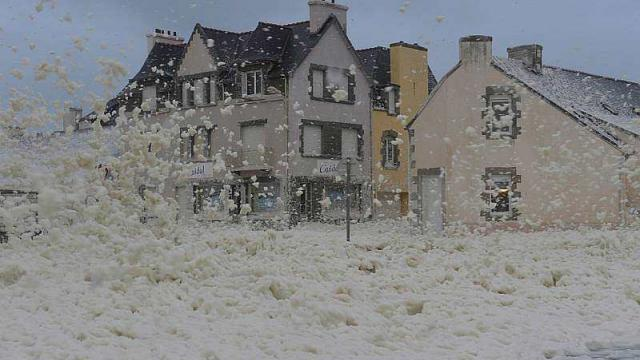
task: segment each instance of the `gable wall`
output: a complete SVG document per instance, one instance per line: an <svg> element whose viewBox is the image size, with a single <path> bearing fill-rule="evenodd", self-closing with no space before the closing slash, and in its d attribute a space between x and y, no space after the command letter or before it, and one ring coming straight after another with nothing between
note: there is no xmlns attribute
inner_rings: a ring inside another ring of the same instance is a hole
<svg viewBox="0 0 640 360"><path fill-rule="evenodd" d="M186 51L177 73L178 76L182 76L214 71L216 67L208 49L206 45L208 39L204 39L197 30L193 36L193 37L187 46Z"/></svg>
<svg viewBox="0 0 640 360"><path fill-rule="evenodd" d="M309 78L310 64L317 64L348 69L352 65L357 65L355 54L348 49L347 44L336 26L332 25L303 62L296 70L290 80L289 128L292 147L296 154L292 161L292 176L310 176L317 167L318 159L301 157L299 153L300 144L299 140L300 134L299 126L302 119L359 124L363 126L364 134L363 159L370 159L371 152L370 145L370 90L366 77L360 69L356 68L355 82L356 80L356 104L345 104L312 100L309 94L310 83ZM357 166L354 166L354 176L368 182L370 181L370 161L359 161Z"/></svg>
<svg viewBox="0 0 640 360"><path fill-rule="evenodd" d="M486 167L516 167L522 181L517 190L523 193L518 207L522 214L519 219L530 227L556 225L560 220L563 224L576 223L586 224L615 223L620 222L621 187L617 168L624 158L620 152L591 133L571 118L525 88L519 86L493 67L476 68L471 65L464 65L452 73L414 123L416 150L415 155L416 169L444 167L446 175L445 216L447 224L487 225L480 212L487 206L480 196L485 186L482 176ZM486 92L486 86L515 84L521 99L520 103L522 132L512 145L486 138L483 134L485 124L481 114L486 105L482 97Z"/></svg>

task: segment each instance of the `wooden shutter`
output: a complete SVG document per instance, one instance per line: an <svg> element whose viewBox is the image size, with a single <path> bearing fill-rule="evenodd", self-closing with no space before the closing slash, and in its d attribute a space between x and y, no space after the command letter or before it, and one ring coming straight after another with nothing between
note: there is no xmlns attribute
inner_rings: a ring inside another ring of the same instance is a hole
<svg viewBox="0 0 640 360"><path fill-rule="evenodd" d="M322 132L322 152L324 156L338 157L342 154L342 128L335 126L328 125L323 127Z"/></svg>
<svg viewBox="0 0 640 360"><path fill-rule="evenodd" d="M347 71L348 89L348 101L354 103L356 99L355 92L356 85L355 76L349 71Z"/></svg>

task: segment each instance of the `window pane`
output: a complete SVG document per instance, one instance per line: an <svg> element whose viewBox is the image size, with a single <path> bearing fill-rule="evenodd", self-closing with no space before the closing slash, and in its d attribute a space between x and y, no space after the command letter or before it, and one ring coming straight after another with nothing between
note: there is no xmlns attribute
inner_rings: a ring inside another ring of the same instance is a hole
<svg viewBox="0 0 640 360"><path fill-rule="evenodd" d="M358 131L355 129L343 129L342 136L342 149L343 157L358 158Z"/></svg>
<svg viewBox="0 0 640 360"><path fill-rule="evenodd" d="M257 71L254 76L255 76L255 94L261 94L262 92L262 76L261 71Z"/></svg>
<svg viewBox="0 0 640 360"><path fill-rule="evenodd" d="M324 71L320 70L313 70L313 80L312 89L313 97L319 98L323 98L324 94Z"/></svg>
<svg viewBox="0 0 640 360"><path fill-rule="evenodd" d="M304 128L303 151L305 155L314 155L316 156L321 154L321 142L322 132L320 126L316 126L306 125Z"/></svg>
<svg viewBox="0 0 640 360"><path fill-rule="evenodd" d="M255 79L255 73L251 72L250 72L246 74L246 95L251 95L255 94L255 89L254 85Z"/></svg>

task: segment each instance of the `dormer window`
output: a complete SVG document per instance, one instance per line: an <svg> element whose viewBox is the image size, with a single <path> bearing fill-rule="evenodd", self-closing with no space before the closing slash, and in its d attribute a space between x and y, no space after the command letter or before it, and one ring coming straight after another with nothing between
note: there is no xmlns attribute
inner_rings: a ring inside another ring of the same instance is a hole
<svg viewBox="0 0 640 360"><path fill-rule="evenodd" d="M633 109L633 113L636 115L640 115L640 107L634 107Z"/></svg>
<svg viewBox="0 0 640 360"><path fill-rule="evenodd" d="M242 96L248 96L259 95L263 93L263 87L262 70L254 70L252 71L247 71L242 73Z"/></svg>

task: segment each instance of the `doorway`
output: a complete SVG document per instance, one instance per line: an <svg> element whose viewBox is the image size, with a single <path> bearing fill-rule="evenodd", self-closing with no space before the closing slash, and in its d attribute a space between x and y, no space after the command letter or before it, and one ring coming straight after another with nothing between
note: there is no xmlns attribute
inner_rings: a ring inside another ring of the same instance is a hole
<svg viewBox="0 0 640 360"><path fill-rule="evenodd" d="M444 171L440 168L434 168L432 169L423 169L419 170L419 190L421 202L421 211L420 215L422 224L428 228L441 232L444 228L443 208L444 204Z"/></svg>

